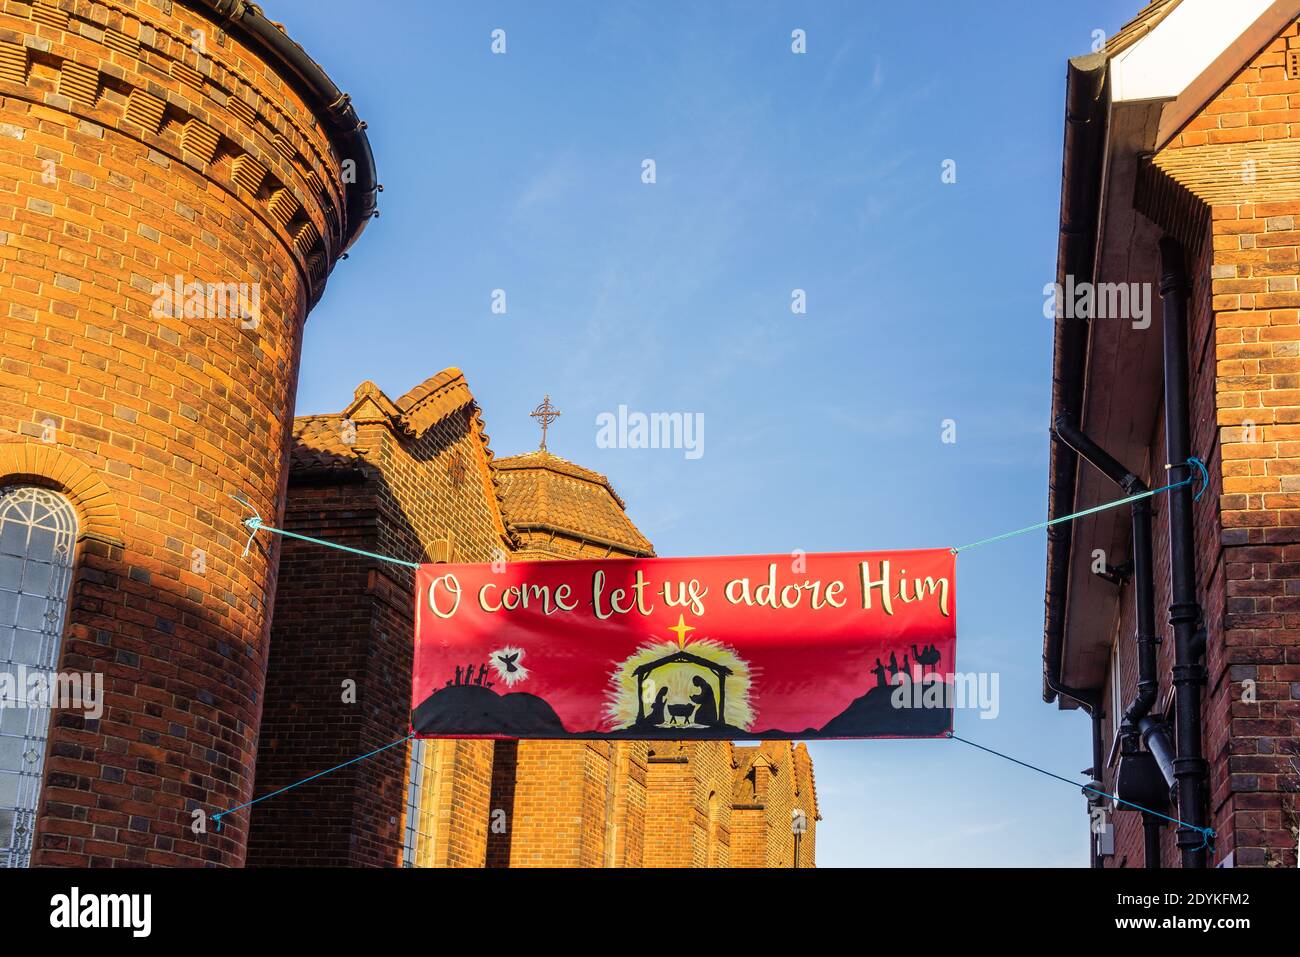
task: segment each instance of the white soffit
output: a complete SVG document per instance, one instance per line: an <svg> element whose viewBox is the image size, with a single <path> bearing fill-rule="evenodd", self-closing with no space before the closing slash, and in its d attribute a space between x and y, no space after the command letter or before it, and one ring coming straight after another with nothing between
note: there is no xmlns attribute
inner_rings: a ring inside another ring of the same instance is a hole
<svg viewBox="0 0 1300 957"><path fill-rule="evenodd" d="M1195 80L1272 5L1273 0L1183 0L1153 30L1110 61L1113 103L1176 98Z"/></svg>

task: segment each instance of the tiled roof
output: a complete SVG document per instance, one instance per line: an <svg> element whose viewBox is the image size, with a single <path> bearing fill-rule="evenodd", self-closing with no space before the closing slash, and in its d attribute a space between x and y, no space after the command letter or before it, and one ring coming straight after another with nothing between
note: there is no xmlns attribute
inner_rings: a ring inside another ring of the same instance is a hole
<svg viewBox="0 0 1300 957"><path fill-rule="evenodd" d="M357 388L353 402L340 413L295 417L290 454L290 468L295 475L358 472L366 465L364 454L344 441L343 422L349 418L358 423L383 422L399 438L416 437L450 415L469 406L474 430L480 439L500 514L511 539L515 530L534 529L547 530L636 555L654 555L653 547L625 514L626 507L605 476L547 452L537 451L495 461L477 406L461 370L449 367L416 386L394 402L372 382L364 382Z"/></svg>
<svg viewBox="0 0 1300 957"><path fill-rule="evenodd" d="M417 434L422 433L424 429L474 400L464 376L458 368L450 367L432 376L409 391L395 402L395 406L401 410L405 424Z"/></svg>
<svg viewBox="0 0 1300 957"><path fill-rule="evenodd" d="M359 470L364 462L352 446L343 441L342 414L323 415L299 416L295 418L290 453L290 467L292 472L342 472Z"/></svg>
<svg viewBox="0 0 1300 957"><path fill-rule="evenodd" d="M820 807L816 787L814 763L806 744L801 742L793 746L793 753L796 769L802 765L806 767L811 794L811 807L808 809L815 819L820 819Z"/></svg>
<svg viewBox="0 0 1300 957"><path fill-rule="evenodd" d="M653 554L653 547L625 514L625 505L604 476L553 454L541 450L493 461L492 467L497 477L507 524L514 530L529 527L545 527L561 533L617 546L621 549L648 555Z"/></svg>
<svg viewBox="0 0 1300 957"><path fill-rule="evenodd" d="M461 370L451 367L431 376L394 402L375 384L367 380L356 388L353 401L341 413L295 417L290 452L290 471L299 476L324 473L339 474L361 470L365 462L364 455L343 440L342 423L346 418L358 423L383 422L400 441L420 436L429 428L456 412L469 407L472 429L480 442L485 462L490 466L493 456L488 437L484 430L480 411ZM494 515L503 534L507 534L502 517L502 494L494 471L484 470L484 479L489 480Z"/></svg>

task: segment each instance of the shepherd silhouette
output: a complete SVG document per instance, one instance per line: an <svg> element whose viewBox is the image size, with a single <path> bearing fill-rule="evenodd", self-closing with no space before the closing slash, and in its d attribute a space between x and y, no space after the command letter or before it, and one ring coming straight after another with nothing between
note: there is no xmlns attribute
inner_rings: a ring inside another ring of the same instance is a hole
<svg viewBox="0 0 1300 957"><path fill-rule="evenodd" d="M697 694L690 696L689 700L699 705L694 717L694 723L710 727L718 724L718 719L715 696L712 689L705 679L697 675L693 679L693 684L699 689Z"/></svg>
<svg viewBox="0 0 1300 957"><path fill-rule="evenodd" d="M891 676L897 675L899 669L895 653L891 650L890 657L889 669Z"/></svg>
<svg viewBox="0 0 1300 957"><path fill-rule="evenodd" d="M884 688L888 686L886 675L886 670L879 658L876 658L876 668L870 669L877 677L877 683L879 688Z"/></svg>

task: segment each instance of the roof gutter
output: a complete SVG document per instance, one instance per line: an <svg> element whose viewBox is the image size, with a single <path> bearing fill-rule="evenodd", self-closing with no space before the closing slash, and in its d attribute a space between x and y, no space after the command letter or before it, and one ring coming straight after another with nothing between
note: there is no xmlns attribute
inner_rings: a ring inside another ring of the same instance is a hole
<svg viewBox="0 0 1300 957"><path fill-rule="evenodd" d="M263 55L269 63L305 97L308 108L322 123L341 156L356 163L356 181L345 184L346 204L342 252L353 244L377 211L377 170L366 132L366 125L358 116L348 94L341 92L316 62L284 32L262 14L261 9L246 0L183 0L186 4L196 8Z"/></svg>
<svg viewBox="0 0 1300 957"><path fill-rule="evenodd" d="M515 531L538 531L561 535L608 549L631 553L635 557L654 557L654 552L623 543L559 525L541 522L509 522L510 528Z"/></svg>
<svg viewBox="0 0 1300 957"><path fill-rule="evenodd" d="M1100 198L1102 154L1106 136L1106 104L1102 95L1106 77L1107 55L1100 53L1072 59L1068 64L1062 197L1056 281L1063 289L1067 275L1092 279ZM1100 689L1072 689L1061 682L1065 615L1073 525L1065 521L1048 529L1047 581L1045 602L1043 699L1052 703L1060 694L1077 702L1090 712L1099 705ZM1053 374L1053 416L1081 408L1088 343L1088 325L1083 319L1056 317ZM1074 511L1078 454L1063 443L1051 442L1048 517L1055 518Z"/></svg>

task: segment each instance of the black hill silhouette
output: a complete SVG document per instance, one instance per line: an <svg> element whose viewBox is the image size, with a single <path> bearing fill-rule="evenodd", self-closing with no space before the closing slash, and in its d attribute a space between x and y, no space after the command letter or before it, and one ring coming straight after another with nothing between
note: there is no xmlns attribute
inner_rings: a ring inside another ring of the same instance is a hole
<svg viewBox="0 0 1300 957"><path fill-rule="evenodd" d="M520 692L503 695L477 684L462 684L442 688L430 695L412 713L412 730L418 734L457 735L496 734L529 737L567 737L568 733L550 705L537 696Z"/></svg>

